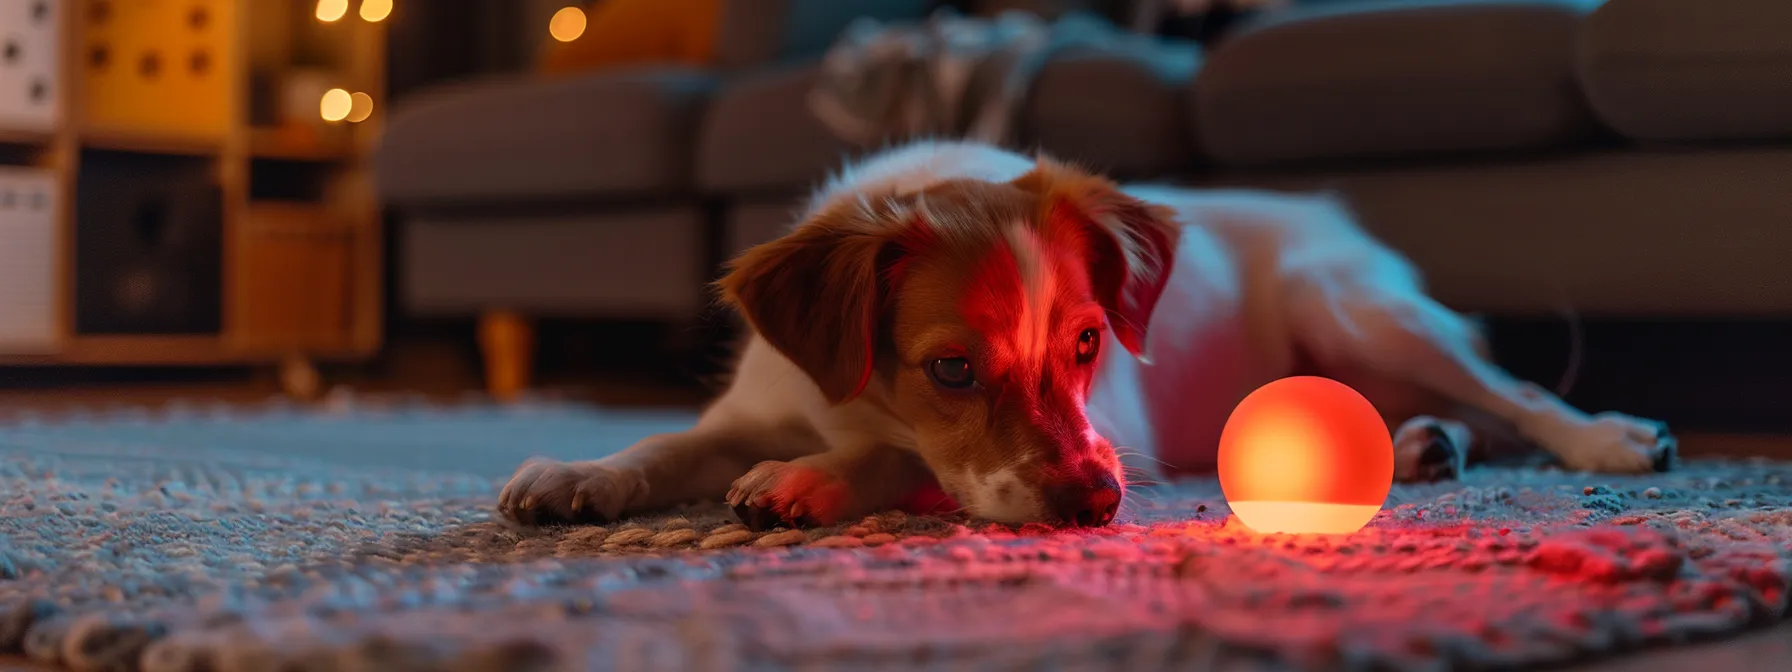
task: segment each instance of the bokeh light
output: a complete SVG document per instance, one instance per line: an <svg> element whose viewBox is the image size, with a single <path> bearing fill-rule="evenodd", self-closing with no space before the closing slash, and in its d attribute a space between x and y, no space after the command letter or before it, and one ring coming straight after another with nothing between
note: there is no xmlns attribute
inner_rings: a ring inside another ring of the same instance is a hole
<svg viewBox="0 0 1792 672"><path fill-rule="evenodd" d="M341 19L347 14L349 6L348 0L318 0L315 12L316 19L325 22L334 22Z"/></svg>
<svg viewBox="0 0 1792 672"><path fill-rule="evenodd" d="M393 9L393 0L363 0L359 12L360 17L364 20L370 22L380 22L389 16Z"/></svg>
<svg viewBox="0 0 1792 672"><path fill-rule="evenodd" d="M580 37L587 27L587 17L581 8L574 6L569 6L557 11L550 20L549 31L552 37L561 42L570 42Z"/></svg>
<svg viewBox="0 0 1792 672"><path fill-rule="evenodd" d="M343 89L338 88L327 91L322 97L320 103L320 112L323 120L334 122L345 120L349 115L353 105L352 97L349 92Z"/></svg>
<svg viewBox="0 0 1792 672"><path fill-rule="evenodd" d="M374 102L372 96L364 92L354 92L351 96L350 108L346 116L347 121L353 123L361 123L370 117L373 111Z"/></svg>

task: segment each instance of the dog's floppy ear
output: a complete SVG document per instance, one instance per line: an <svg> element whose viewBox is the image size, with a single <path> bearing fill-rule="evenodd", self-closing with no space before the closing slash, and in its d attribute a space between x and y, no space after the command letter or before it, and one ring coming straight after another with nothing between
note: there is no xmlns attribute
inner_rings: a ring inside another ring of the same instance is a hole
<svg viewBox="0 0 1792 672"><path fill-rule="evenodd" d="M1180 232L1172 210L1124 194L1113 182L1042 158L1035 169L1015 181L1016 186L1042 194L1044 224L1049 227L1071 226L1087 243L1090 277L1097 300L1107 312L1117 340L1136 356L1144 360L1147 331L1151 315L1170 275Z"/></svg>
<svg viewBox="0 0 1792 672"><path fill-rule="evenodd" d="M845 216L823 212L784 237L750 249L733 261L719 284L722 298L743 316L758 334L811 378L831 403L841 404L857 396L869 381L874 365L879 313L884 292L880 286L880 255L886 249L887 237L856 224Z"/></svg>

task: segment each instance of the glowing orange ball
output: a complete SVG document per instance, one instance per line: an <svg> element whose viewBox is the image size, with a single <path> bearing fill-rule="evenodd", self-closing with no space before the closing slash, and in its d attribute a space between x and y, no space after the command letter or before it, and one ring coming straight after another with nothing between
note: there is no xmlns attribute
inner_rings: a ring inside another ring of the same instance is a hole
<svg viewBox="0 0 1792 672"><path fill-rule="evenodd" d="M1350 387L1328 378L1301 376L1281 379L1259 388L1239 403L1224 426L1218 454L1218 474L1227 503L1242 523L1259 533L1349 534L1361 528L1379 511L1392 485L1394 447L1386 424L1372 404Z"/></svg>

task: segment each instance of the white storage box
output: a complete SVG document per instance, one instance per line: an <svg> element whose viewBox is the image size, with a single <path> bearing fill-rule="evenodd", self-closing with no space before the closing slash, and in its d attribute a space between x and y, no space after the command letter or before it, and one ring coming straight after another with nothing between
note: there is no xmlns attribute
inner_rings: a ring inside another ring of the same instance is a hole
<svg viewBox="0 0 1792 672"><path fill-rule="evenodd" d="M56 304L56 231L57 185L53 174L47 171L26 168L0 167L0 354L32 354L52 350L57 346Z"/></svg>

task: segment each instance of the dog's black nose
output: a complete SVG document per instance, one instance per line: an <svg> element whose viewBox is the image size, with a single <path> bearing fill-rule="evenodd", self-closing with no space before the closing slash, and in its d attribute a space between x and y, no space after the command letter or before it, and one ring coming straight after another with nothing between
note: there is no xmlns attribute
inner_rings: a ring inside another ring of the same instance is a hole
<svg viewBox="0 0 1792 672"><path fill-rule="evenodd" d="M1120 485L1111 473L1101 472L1092 476L1090 480L1056 486L1048 491L1048 503L1062 523L1085 527L1100 527L1111 523L1117 512L1122 496Z"/></svg>

